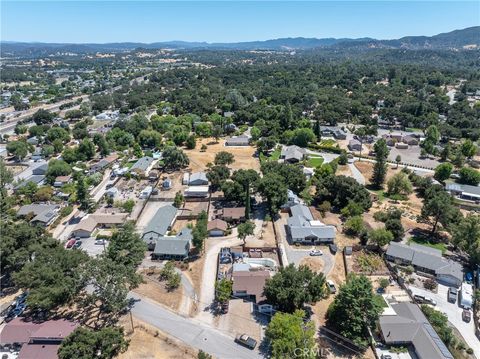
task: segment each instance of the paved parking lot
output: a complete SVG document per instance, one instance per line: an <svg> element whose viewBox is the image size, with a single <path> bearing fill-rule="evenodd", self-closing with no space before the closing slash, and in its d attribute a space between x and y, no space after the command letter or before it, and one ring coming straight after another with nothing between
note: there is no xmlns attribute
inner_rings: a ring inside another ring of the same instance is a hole
<svg viewBox="0 0 480 359"><path fill-rule="evenodd" d="M449 303L447 299L448 286L438 284L438 290L436 294L427 290L411 286L409 287L414 295L417 294L431 297L433 299L437 302L436 309L447 315L449 322L460 332L468 346L473 349L476 357L480 359L480 344L474 332L474 323L473 318L468 324L462 320L462 313L463 309L459 307L458 299L456 303Z"/></svg>

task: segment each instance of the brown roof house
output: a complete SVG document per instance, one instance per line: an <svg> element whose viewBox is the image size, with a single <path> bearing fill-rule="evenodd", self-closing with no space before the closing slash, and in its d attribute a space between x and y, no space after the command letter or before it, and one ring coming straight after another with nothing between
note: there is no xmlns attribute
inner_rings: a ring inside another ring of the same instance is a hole
<svg viewBox="0 0 480 359"><path fill-rule="evenodd" d="M270 278L270 272L266 270L260 270L256 271L248 270L239 270L233 272L232 276L233 284L233 297L245 297L253 301L258 310L259 311L265 313L270 312L274 309L271 304L266 303L266 299L263 293L264 285L265 287L266 280Z"/></svg>
<svg viewBox="0 0 480 359"><path fill-rule="evenodd" d="M235 207L231 208L224 208L219 211L219 213L218 217L229 223L236 223L241 222L245 220L245 207Z"/></svg>
<svg viewBox="0 0 480 359"><path fill-rule="evenodd" d="M213 237L224 236L226 233L228 229L228 224L226 221L219 219L214 219L216 220L209 221L207 225L207 229L209 236Z"/></svg>
<svg viewBox="0 0 480 359"><path fill-rule="evenodd" d="M69 175L67 176L57 176L55 179L53 186L58 188L63 186L71 182L72 180L71 176Z"/></svg>
<svg viewBox="0 0 480 359"><path fill-rule="evenodd" d="M2 346L9 346L15 349L20 349L17 359L58 359L57 351L62 341L78 327L78 324L65 320L52 320L41 323L36 323L24 321L23 318L18 317L6 324L0 334L0 342Z"/></svg>
<svg viewBox="0 0 480 359"><path fill-rule="evenodd" d="M126 220L127 214L123 213L124 214L91 214L89 215L76 225L72 232L73 236L82 238L86 238L90 237L96 228L111 228L115 226L120 226L124 224Z"/></svg>

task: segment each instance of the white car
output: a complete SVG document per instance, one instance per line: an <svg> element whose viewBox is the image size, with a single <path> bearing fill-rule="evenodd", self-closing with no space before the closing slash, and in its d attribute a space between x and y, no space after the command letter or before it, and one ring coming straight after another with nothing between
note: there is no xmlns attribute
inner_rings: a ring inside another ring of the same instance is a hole
<svg viewBox="0 0 480 359"><path fill-rule="evenodd" d="M309 255L312 256L322 256L323 254L324 253L320 250L318 250L314 249L310 251Z"/></svg>
<svg viewBox="0 0 480 359"><path fill-rule="evenodd" d="M332 292L332 294L336 293L336 288L334 282L331 280L326 280L326 284L331 294Z"/></svg>
<svg viewBox="0 0 480 359"><path fill-rule="evenodd" d="M106 240L102 239L99 239L95 241L95 244L98 245L103 245L107 243Z"/></svg>

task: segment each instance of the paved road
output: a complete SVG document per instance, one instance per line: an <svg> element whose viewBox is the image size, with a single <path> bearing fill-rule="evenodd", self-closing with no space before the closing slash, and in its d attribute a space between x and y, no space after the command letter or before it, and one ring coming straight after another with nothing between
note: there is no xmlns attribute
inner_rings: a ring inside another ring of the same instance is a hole
<svg viewBox="0 0 480 359"><path fill-rule="evenodd" d="M250 350L239 345L234 342L234 338L218 330L212 328L192 318L185 318L170 311L162 306L143 298L136 294L131 293L129 296L137 300L132 309L132 314L139 319L182 341L186 344L190 346L210 354L217 358L226 359L239 359L262 358L259 352Z"/></svg>

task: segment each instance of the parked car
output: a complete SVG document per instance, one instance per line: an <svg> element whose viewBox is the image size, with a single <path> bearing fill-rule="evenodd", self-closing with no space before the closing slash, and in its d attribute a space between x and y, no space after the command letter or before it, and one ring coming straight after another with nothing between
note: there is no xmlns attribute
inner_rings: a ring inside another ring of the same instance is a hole
<svg viewBox="0 0 480 359"><path fill-rule="evenodd" d="M418 302L422 304L430 304L434 306L435 306L437 305L436 301L429 297L421 295L414 295L414 299Z"/></svg>
<svg viewBox="0 0 480 359"><path fill-rule="evenodd" d="M106 244L106 240L104 239L98 239L95 241L95 245L104 245Z"/></svg>
<svg viewBox="0 0 480 359"><path fill-rule="evenodd" d="M248 348L253 350L256 346L257 345L257 341L251 337L246 334L240 334L236 336L235 341L235 342Z"/></svg>
<svg viewBox="0 0 480 359"><path fill-rule="evenodd" d="M336 288L334 282L330 280L327 280L326 283L329 290L332 294L336 293Z"/></svg>
<svg viewBox="0 0 480 359"><path fill-rule="evenodd" d="M381 357L381 359L392 359L392 356L388 354L382 354Z"/></svg>
<svg viewBox="0 0 480 359"><path fill-rule="evenodd" d="M452 303L456 303L458 292L459 291L455 288L449 287L448 292L448 301Z"/></svg>
<svg viewBox="0 0 480 359"><path fill-rule="evenodd" d="M336 244L332 243L333 244L329 244L329 248L332 254L336 254L336 253L338 250L338 248Z"/></svg>
<svg viewBox="0 0 480 359"><path fill-rule="evenodd" d="M466 322L470 322L471 320L471 314L470 310L466 309L465 308L462 312L462 320Z"/></svg>
<svg viewBox="0 0 480 359"><path fill-rule="evenodd" d="M229 307L229 303L228 301L221 304L221 313L224 314L228 313Z"/></svg>
<svg viewBox="0 0 480 359"><path fill-rule="evenodd" d="M77 248L81 247L82 243L82 242L81 240L77 240L75 244L74 243L73 248Z"/></svg>
<svg viewBox="0 0 480 359"><path fill-rule="evenodd" d="M318 250L314 249L310 251L309 255L312 256L322 256L323 254L324 253L320 250Z"/></svg>
<svg viewBox="0 0 480 359"><path fill-rule="evenodd" d="M76 242L78 240L74 239L70 239L66 244L65 248L66 247L68 249L72 248Z"/></svg>

